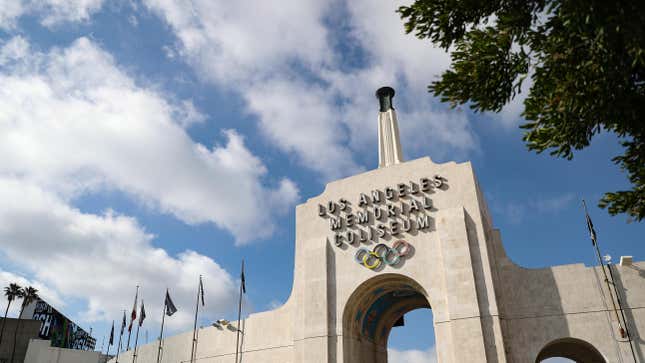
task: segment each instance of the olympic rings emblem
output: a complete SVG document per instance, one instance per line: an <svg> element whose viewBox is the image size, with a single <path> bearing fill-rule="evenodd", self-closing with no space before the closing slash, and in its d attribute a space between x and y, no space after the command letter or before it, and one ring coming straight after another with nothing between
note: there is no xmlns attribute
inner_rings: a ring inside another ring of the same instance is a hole
<svg viewBox="0 0 645 363"><path fill-rule="evenodd" d="M355 261L372 270L377 268L384 263L387 265L395 265L399 263L402 258L407 256L411 249L411 245L403 240L397 240L390 249L386 244L382 243L377 244L371 251L367 247L362 247L357 250L355 256Z"/></svg>

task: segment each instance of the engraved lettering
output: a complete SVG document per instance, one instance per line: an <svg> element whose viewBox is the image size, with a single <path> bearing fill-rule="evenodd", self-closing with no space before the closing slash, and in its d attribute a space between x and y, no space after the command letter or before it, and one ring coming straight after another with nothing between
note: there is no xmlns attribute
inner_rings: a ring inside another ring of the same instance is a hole
<svg viewBox="0 0 645 363"><path fill-rule="evenodd" d="M444 182L442 177L438 175L435 175L434 178L434 186L437 188L439 188L443 186Z"/></svg>
<svg viewBox="0 0 645 363"><path fill-rule="evenodd" d="M342 241L342 235L338 233L335 234L334 242L337 247L339 247L341 246L343 242Z"/></svg>
<svg viewBox="0 0 645 363"><path fill-rule="evenodd" d="M391 200L393 199L395 195L394 193L395 193L394 189L390 187L386 187L385 190L385 197L387 200Z"/></svg>
<svg viewBox="0 0 645 363"><path fill-rule="evenodd" d="M371 192L372 198L372 202L376 204L381 202L381 192L378 190L374 190Z"/></svg>
<svg viewBox="0 0 645 363"><path fill-rule="evenodd" d="M355 216L352 214L348 214L346 217L346 226L348 227L352 227L354 225L355 221Z"/></svg>
<svg viewBox="0 0 645 363"><path fill-rule="evenodd" d="M353 245L356 241L355 234L353 232L349 231L346 234L346 238L349 244Z"/></svg>
<svg viewBox="0 0 645 363"><path fill-rule="evenodd" d="M407 219L403 219L402 221L402 225L401 230L404 232L409 232L411 229L411 220Z"/></svg>
<svg viewBox="0 0 645 363"><path fill-rule="evenodd" d="M421 208L420 203L419 201L413 199L410 203L410 207L409 211L410 213L414 212L418 212Z"/></svg>
<svg viewBox="0 0 645 363"><path fill-rule="evenodd" d="M396 217L397 213L396 212L396 206L392 205L387 205L388 213L388 217Z"/></svg>
<svg viewBox="0 0 645 363"><path fill-rule="evenodd" d="M357 212L358 222L360 224L367 224L369 221L369 212L365 211L366 212L359 212L361 211Z"/></svg>
<svg viewBox="0 0 645 363"><path fill-rule="evenodd" d="M378 224L377 227L377 232L379 236L379 237L383 238L385 236L386 232L386 226L382 224Z"/></svg>
<svg viewBox="0 0 645 363"><path fill-rule="evenodd" d="M398 235L400 231L399 227L399 223L396 221L391 221L390 224L390 233L393 235Z"/></svg>
<svg viewBox="0 0 645 363"><path fill-rule="evenodd" d="M407 185L404 183L400 183L397 185L399 197L403 197L406 196L407 192Z"/></svg>
<svg viewBox="0 0 645 363"><path fill-rule="evenodd" d="M329 201L328 204L328 210L330 214L334 214L336 210L336 205L333 201Z"/></svg>
<svg viewBox="0 0 645 363"><path fill-rule="evenodd" d="M432 186L432 184L428 178L421 178L420 180L421 186L421 190L425 192L430 190Z"/></svg>
<svg viewBox="0 0 645 363"><path fill-rule="evenodd" d="M359 234L360 242L366 242L367 240L367 235L365 231L361 229L360 231L359 229Z"/></svg>
<svg viewBox="0 0 645 363"><path fill-rule="evenodd" d="M361 193L359 199L358 206L360 207L364 207L369 205L369 200L367 196L363 193Z"/></svg>
<svg viewBox="0 0 645 363"><path fill-rule="evenodd" d="M381 220L383 214L381 209L379 208L375 208L374 211L375 220Z"/></svg>
<svg viewBox="0 0 645 363"><path fill-rule="evenodd" d="M342 228L342 218L330 218L330 227L332 231L338 230Z"/></svg>
<svg viewBox="0 0 645 363"><path fill-rule="evenodd" d="M418 194L420 192L419 185L413 182L410 182L410 193L414 195Z"/></svg>
<svg viewBox="0 0 645 363"><path fill-rule="evenodd" d="M431 209L432 207L432 200L430 198L426 197L424 197L424 209Z"/></svg>
<svg viewBox="0 0 645 363"><path fill-rule="evenodd" d="M430 224L428 215L424 215L417 217L417 221L418 229L420 230L429 228Z"/></svg>

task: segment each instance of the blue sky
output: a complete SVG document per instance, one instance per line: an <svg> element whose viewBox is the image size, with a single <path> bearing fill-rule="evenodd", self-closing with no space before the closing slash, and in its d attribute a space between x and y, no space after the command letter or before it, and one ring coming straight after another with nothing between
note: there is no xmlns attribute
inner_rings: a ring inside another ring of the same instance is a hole
<svg viewBox="0 0 645 363"><path fill-rule="evenodd" d="M606 133L596 136L591 147L577 153L571 162L528 152L521 140L521 96L499 114L474 114L465 107L451 110L427 93L424 87L449 65L448 54L406 34L394 11L399 4L375 0L285 1L277 5L262 1L162 0L102 0L26 1L3 2L0 6L0 243L0 282L16 281L37 286L49 302L88 329L91 325L99 342L124 309L130 310L136 283L142 286L151 338L157 330L164 289L168 286L181 311L168 322L171 332L189 330L197 275L205 275L207 307L202 323L234 315L240 260L247 259L247 312L267 310L284 302L290 293L293 267L294 206L321 192L328 181L377 167L375 90L381 85L393 85L406 159L429 155L435 162L471 161L511 259L524 266L535 267L572 263L595 263L579 201L587 199L603 251L617 260L623 254L642 260L644 225L626 222L626 216L611 217L595 206L603 192L628 188L627 178L609 159L621 152L615 136ZM402 362L431 361L433 338L422 331L432 324L430 313L414 312L416 318L393 336L391 346Z"/></svg>

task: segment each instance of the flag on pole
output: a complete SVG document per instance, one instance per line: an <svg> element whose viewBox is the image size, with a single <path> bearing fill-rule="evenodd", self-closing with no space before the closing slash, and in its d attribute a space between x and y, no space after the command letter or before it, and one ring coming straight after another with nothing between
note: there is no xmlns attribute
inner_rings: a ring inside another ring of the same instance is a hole
<svg viewBox="0 0 645 363"><path fill-rule="evenodd" d="M172 301L169 295L169 292L167 291L165 299L165 305L166 315L171 316L178 310Z"/></svg>
<svg viewBox="0 0 645 363"><path fill-rule="evenodd" d="M204 306L204 291L202 279L201 275L200 274L200 279L199 284L200 294L202 306Z"/></svg>
<svg viewBox="0 0 645 363"><path fill-rule="evenodd" d="M596 233L593 224L589 215L587 212L586 207L586 203L585 206L585 213L587 225L590 235L590 237L594 246L596 245Z"/></svg>
<svg viewBox="0 0 645 363"><path fill-rule="evenodd" d="M135 299L131 316L130 325L129 323L128 331L131 332L133 326L133 322L136 320L137 316L136 310L137 306L138 291L137 289L137 294L135 295Z"/></svg>
<svg viewBox="0 0 645 363"><path fill-rule="evenodd" d="M241 286L243 293L246 293L245 282L244 265L244 263L242 263L241 278Z"/></svg>
<svg viewBox="0 0 645 363"><path fill-rule="evenodd" d="M114 321L113 321L111 330L110 334L109 341L108 345L110 346L113 345L114 335Z"/></svg>
<svg viewBox="0 0 645 363"><path fill-rule="evenodd" d="M122 323L120 333L120 335L123 335L126 324L126 317L125 310L124 310Z"/></svg>
<svg viewBox="0 0 645 363"><path fill-rule="evenodd" d="M145 318L146 318L145 310L143 301L142 300L141 310L139 320L139 326L141 327Z"/></svg>

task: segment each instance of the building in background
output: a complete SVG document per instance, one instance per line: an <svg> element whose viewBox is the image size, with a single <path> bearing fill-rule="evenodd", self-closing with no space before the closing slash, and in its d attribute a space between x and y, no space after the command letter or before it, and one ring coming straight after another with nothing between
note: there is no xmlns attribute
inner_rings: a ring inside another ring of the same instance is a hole
<svg viewBox="0 0 645 363"><path fill-rule="evenodd" d="M40 324L36 320L24 319L19 320L15 318L7 318L5 324L5 329L2 341L0 343L0 363L10 363L13 351L14 361L22 363L24 360L27 349L30 341L39 338L39 334ZM0 325L3 324L3 318L0 316ZM14 339L14 333L15 335L15 342Z"/></svg>
<svg viewBox="0 0 645 363"><path fill-rule="evenodd" d="M90 334L64 315L43 300L39 299L25 308L23 315L24 318L37 320L42 322L40 327L39 338L45 340L49 340L52 347L80 350L94 350L97 341Z"/></svg>

